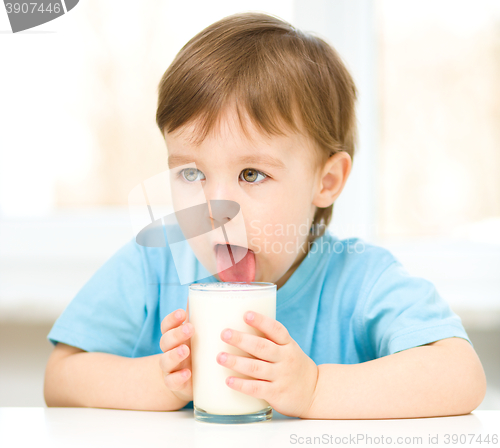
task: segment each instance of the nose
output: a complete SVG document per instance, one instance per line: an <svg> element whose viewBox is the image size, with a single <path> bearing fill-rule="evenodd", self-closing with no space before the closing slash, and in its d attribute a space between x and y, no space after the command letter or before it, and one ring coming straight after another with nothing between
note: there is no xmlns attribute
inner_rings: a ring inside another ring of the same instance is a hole
<svg viewBox="0 0 500 448"><path fill-rule="evenodd" d="M231 220L239 213L240 209L240 205L236 202L232 200L218 199L213 199L208 202L209 205L210 217L213 223L214 229L222 226Z"/></svg>
<svg viewBox="0 0 500 448"><path fill-rule="evenodd" d="M210 217L213 227L216 228L222 226L234 218L240 210L240 204L237 202L235 193L229 182L222 182L220 181L210 185L208 182L204 187L205 196L208 204Z"/></svg>

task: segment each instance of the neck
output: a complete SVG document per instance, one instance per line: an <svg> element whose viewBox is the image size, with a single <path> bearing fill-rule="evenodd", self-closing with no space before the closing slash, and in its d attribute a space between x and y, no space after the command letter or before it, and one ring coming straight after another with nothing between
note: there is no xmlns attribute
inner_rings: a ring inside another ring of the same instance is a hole
<svg viewBox="0 0 500 448"><path fill-rule="evenodd" d="M292 265L289 269L276 283L278 290L282 287L292 275L307 255L309 251L308 241L306 240L302 245L299 253L297 257ZM305 250L301 249L305 246Z"/></svg>

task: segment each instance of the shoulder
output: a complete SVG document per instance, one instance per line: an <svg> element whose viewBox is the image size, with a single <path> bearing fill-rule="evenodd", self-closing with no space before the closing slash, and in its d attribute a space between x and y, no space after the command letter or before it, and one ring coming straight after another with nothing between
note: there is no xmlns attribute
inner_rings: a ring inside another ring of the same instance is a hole
<svg viewBox="0 0 500 448"><path fill-rule="evenodd" d="M143 266L146 264L154 264L171 257L169 247L150 247L142 245L138 243L136 237L133 237L124 244L111 256L110 261L122 263L129 263Z"/></svg>
<svg viewBox="0 0 500 448"><path fill-rule="evenodd" d="M159 284L164 283L166 279L172 280L176 275L175 265L170 248L167 244L163 247L153 247L139 244L136 237L132 237L115 251L100 269L104 274L109 275L111 273L120 273L124 281L133 279L137 281L142 278L146 283Z"/></svg>
<svg viewBox="0 0 500 448"><path fill-rule="evenodd" d="M351 237L342 239L331 233L326 233L323 237L315 241L316 245L312 250L320 253L320 266L321 278L317 278L321 284L321 292L322 302L334 302L349 315L359 314L363 312L363 306L368 296L373 293L381 278L385 281L390 277L389 282L398 283L393 274L394 266L401 265L394 255L387 249L358 237Z"/></svg>
<svg viewBox="0 0 500 448"><path fill-rule="evenodd" d="M206 272L193 251L188 241L184 237L179 225L170 223L159 229L155 227L142 231L137 237L130 240L126 252L142 260L144 272L150 284L178 285L184 285L200 278L205 278L211 274Z"/></svg>
<svg viewBox="0 0 500 448"><path fill-rule="evenodd" d="M398 259L387 249L381 246L368 242L362 238L356 237L341 239L328 231L320 241L317 241L318 245L317 249L324 252L327 251L327 269L331 272L336 272L362 283L369 283L373 284L380 275L390 266L394 264L400 264ZM325 247L318 247L321 245Z"/></svg>

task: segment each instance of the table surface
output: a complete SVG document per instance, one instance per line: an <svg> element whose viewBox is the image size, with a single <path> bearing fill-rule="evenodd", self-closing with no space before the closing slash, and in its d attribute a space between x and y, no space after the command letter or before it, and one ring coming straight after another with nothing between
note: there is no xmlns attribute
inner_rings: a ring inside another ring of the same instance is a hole
<svg viewBox="0 0 500 448"><path fill-rule="evenodd" d="M493 442L493 433L500 437L500 410L481 410L462 416L410 419L360 420L304 420L285 417L275 412L272 420L259 423L232 425L213 424L194 421L192 410L165 412L119 410L86 408L3 407L0 411L0 447L6 448L21 447L118 447L201 447L206 448L243 447L262 447L370 445L473 446L500 448L500 441ZM488 434L489 443L483 442ZM480 445L478 437L483 441Z"/></svg>

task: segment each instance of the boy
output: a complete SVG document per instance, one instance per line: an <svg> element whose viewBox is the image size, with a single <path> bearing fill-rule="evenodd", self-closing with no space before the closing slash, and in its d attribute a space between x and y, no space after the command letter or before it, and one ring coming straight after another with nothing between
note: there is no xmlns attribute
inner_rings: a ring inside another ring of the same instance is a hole
<svg viewBox="0 0 500 448"><path fill-rule="evenodd" d="M246 394L267 400L276 411L291 417L329 419L405 418L466 414L476 408L485 396L486 382L483 368L461 323L428 280L410 276L389 251L356 238L340 240L324 229L330 222L334 202L339 196L351 171L356 132L354 106L357 89L336 51L320 39L303 33L280 19L257 12L228 16L203 30L182 48L160 81L157 121L167 146L174 187L201 189L207 201L228 200L240 204L248 239L236 244L247 250L241 261L203 281L264 281L278 284L276 321L249 310L243 319L267 336L263 338L226 329L221 334L222 340L250 354L251 358L219 353L217 363L252 378L227 377L227 386ZM188 285L180 284L170 248L140 247L134 238L97 271L56 322L47 338L56 346L46 368L45 397L48 406L78 406L151 410L176 410L192 404L190 339L196 330L187 320ZM199 273L211 258L220 266L224 241L211 241L205 264L187 253L182 266Z"/></svg>

